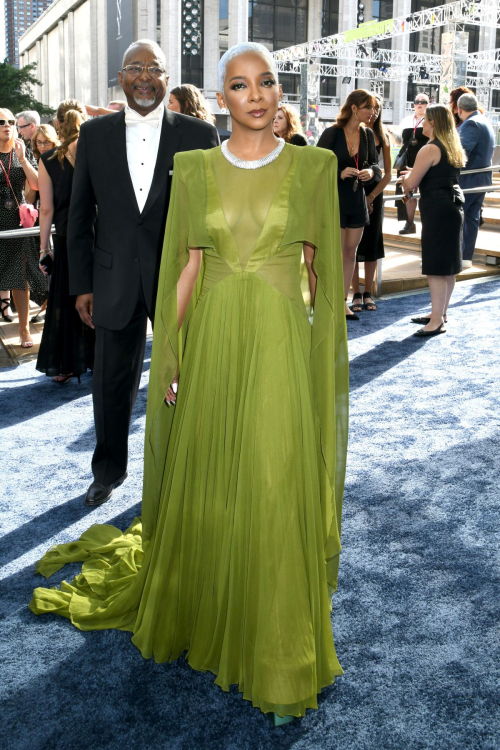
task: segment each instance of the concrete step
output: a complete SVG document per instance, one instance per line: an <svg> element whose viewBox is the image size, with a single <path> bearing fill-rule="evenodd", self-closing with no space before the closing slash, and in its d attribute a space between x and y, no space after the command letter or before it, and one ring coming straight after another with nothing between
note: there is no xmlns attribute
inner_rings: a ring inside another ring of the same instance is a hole
<svg viewBox="0 0 500 750"><path fill-rule="evenodd" d="M381 295L389 295L428 287L428 281L426 276L422 275L421 266L421 254L410 249L397 248L386 245L385 250L385 257L382 262L382 272ZM466 269L456 277L458 282L492 276L500 276L500 267L492 267L474 263L471 269ZM360 281L364 286L364 264L360 264ZM371 293L376 294L376 281Z"/></svg>
<svg viewBox="0 0 500 750"><path fill-rule="evenodd" d="M494 230L500 228L500 199L498 206L483 205L483 218L485 222L481 228L484 230ZM385 208L385 216L388 218L393 218L397 216L397 208L395 204L390 203L386 203ZM420 219L420 213L418 207L415 215L417 219ZM400 228L402 228L402 223Z"/></svg>
<svg viewBox="0 0 500 750"><path fill-rule="evenodd" d="M403 227L402 223L398 222L395 215L385 215L383 227L384 235L384 243L392 247L416 252L420 252L421 223L417 215L416 217L416 233L409 235L400 235L399 230ZM500 258L500 233L495 224L495 228L489 229L484 227L479 230L474 257L478 262L486 264L486 256Z"/></svg>

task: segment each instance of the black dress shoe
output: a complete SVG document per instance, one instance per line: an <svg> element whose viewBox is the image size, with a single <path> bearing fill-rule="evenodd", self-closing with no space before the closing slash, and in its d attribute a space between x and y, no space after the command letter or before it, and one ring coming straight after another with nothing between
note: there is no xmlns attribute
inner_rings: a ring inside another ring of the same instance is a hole
<svg viewBox="0 0 500 750"><path fill-rule="evenodd" d="M416 232L416 226L414 223L410 224L407 221L403 229L399 231L399 234L402 235L415 234Z"/></svg>
<svg viewBox="0 0 500 750"><path fill-rule="evenodd" d="M86 494L84 502L85 505L94 507L102 504L110 498L114 489L122 484L128 476L127 471L120 479L109 485L104 485L94 481L89 487Z"/></svg>
<svg viewBox="0 0 500 750"><path fill-rule="evenodd" d="M431 330L425 330L424 328L420 329L413 334L413 336L420 337L425 337L438 335L446 332L446 329L443 328L444 324L443 323L435 329Z"/></svg>
<svg viewBox="0 0 500 750"><path fill-rule="evenodd" d="M416 324L425 325L429 323L431 318L429 317L431 316L422 316L424 317L419 317L411 318L411 322ZM444 318L444 323L447 323L447 317Z"/></svg>

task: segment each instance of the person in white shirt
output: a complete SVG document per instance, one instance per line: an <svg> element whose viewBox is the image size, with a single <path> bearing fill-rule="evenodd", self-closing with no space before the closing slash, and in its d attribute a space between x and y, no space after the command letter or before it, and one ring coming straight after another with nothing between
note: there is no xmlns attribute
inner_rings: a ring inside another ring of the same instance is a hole
<svg viewBox="0 0 500 750"><path fill-rule="evenodd" d="M423 124L429 100L428 94L420 93L415 96L413 115L409 115L402 120L397 129L389 130L397 142L401 144L400 154L407 151L407 167L412 168L419 150L427 143L428 139L423 133ZM401 201L397 201L398 221L406 221L403 229L398 232L402 235L416 233L414 218L417 205L417 200L412 200L405 204ZM401 194L401 188L397 185L396 194ZM400 173L398 170L398 178Z"/></svg>
<svg viewBox="0 0 500 750"><path fill-rule="evenodd" d="M85 504L95 506L105 502L127 475L129 425L142 371L147 319L153 319L174 157L177 152L215 147L220 142L213 124L167 110L164 104L168 82L163 51L154 41L141 40L132 44L125 53L118 79L127 100L127 107L122 111L92 120L82 125L75 169L68 227L70 293L78 296L76 306L82 320L97 331L93 383L94 414L97 442L92 462L94 480L86 493Z"/></svg>

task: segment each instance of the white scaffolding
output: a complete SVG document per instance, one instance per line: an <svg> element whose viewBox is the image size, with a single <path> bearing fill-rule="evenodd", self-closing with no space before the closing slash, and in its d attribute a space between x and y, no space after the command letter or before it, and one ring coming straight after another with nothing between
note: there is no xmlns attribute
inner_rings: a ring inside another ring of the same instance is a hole
<svg viewBox="0 0 500 750"><path fill-rule="evenodd" d="M400 17L380 22L374 21L362 24L357 28L273 52L279 72L300 74L303 63L319 63L320 76L345 77L370 81L372 86L390 82L410 80L414 84L439 86L441 78L441 55L437 55L380 48L377 43L382 40L441 27L447 25L460 32L466 24L500 29L500 8L497 0L481 0L477 3L470 0L459 0L448 4L417 12L405 17ZM488 110L491 91L500 89L500 49L492 49L467 55L467 71L465 85L475 89Z"/></svg>

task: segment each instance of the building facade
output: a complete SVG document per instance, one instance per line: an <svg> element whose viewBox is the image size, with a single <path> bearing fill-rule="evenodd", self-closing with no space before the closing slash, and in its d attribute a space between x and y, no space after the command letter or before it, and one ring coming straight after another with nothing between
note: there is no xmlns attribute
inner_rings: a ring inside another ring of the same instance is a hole
<svg viewBox="0 0 500 750"><path fill-rule="evenodd" d="M3 24L5 37L5 52L8 60L12 65L19 66L19 61L18 40L48 7L53 0L4 0L3 4L4 22Z"/></svg>
<svg viewBox="0 0 500 750"><path fill-rule="evenodd" d="M103 106L111 99L124 98L116 83L116 74L121 64L121 56L129 41L146 37L158 41L166 55L171 88L183 82L193 83L204 90L216 114L217 64L221 55L229 46L247 40L260 42L272 51L357 27L358 4L353 0L55 0L20 39L20 65L37 62L38 77L43 84L34 93L39 100L55 108L63 98L75 97L87 103ZM388 122L401 120L418 90L437 95L436 87L410 84L406 80L381 83L385 101L385 118ZM402 16L436 5L434 0L363 0L365 21L386 19ZM439 54L441 34L445 27L380 41L380 47ZM325 76L321 81L320 120L333 121L341 103L354 86L354 82L343 83L341 78ZM474 26L469 28L469 52L492 48L496 42L496 30ZM286 100L299 104L299 75L287 73L280 76ZM357 85L368 88L371 83L357 79ZM48 0L31 0L36 3Z"/></svg>

